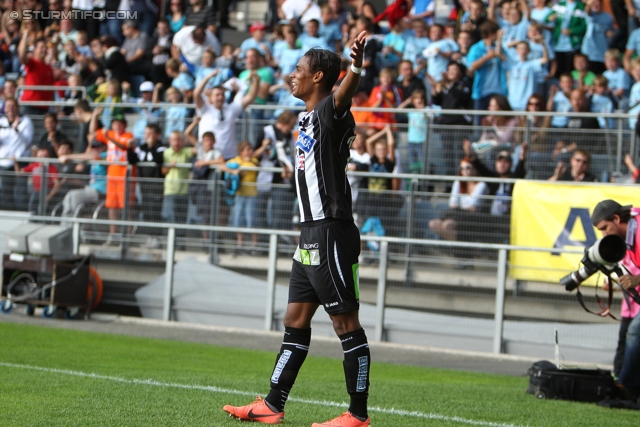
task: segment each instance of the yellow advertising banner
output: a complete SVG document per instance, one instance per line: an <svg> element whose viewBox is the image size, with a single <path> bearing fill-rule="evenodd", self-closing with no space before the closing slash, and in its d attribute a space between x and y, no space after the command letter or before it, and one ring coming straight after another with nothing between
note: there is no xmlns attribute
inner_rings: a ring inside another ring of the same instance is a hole
<svg viewBox="0 0 640 427"><path fill-rule="evenodd" d="M556 182L539 182L519 181L515 186L513 194L511 228L511 245L556 249L570 249L583 250L603 236L591 223L590 216L598 202L607 199L612 199L623 205L640 206L640 187L628 186L596 185L575 186ZM566 274L577 269L582 258L581 254L564 254L553 252L511 251L510 256L510 276L516 279L557 283ZM596 283L595 277L585 284Z"/></svg>

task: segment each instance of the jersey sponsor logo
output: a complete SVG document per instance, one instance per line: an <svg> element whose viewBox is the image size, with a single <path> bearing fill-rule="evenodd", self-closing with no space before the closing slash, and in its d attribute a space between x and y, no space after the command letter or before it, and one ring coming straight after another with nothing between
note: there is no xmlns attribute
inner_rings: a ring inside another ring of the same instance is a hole
<svg viewBox="0 0 640 427"><path fill-rule="evenodd" d="M296 168L299 170L304 171L305 169L305 154L304 152L300 152L297 156L297 164Z"/></svg>
<svg viewBox="0 0 640 427"><path fill-rule="evenodd" d="M271 378L271 382L277 385L282 372L292 353L290 350L284 350L280 356Z"/></svg>
<svg viewBox="0 0 640 427"><path fill-rule="evenodd" d="M356 392L362 392L366 391L367 384L368 368L368 356L363 356L358 358L358 363L359 367L357 383L356 388Z"/></svg>
<svg viewBox="0 0 640 427"><path fill-rule="evenodd" d="M303 150L304 152L309 153L313 148L316 142L316 140L302 131L299 131L298 140L297 138L296 146Z"/></svg>

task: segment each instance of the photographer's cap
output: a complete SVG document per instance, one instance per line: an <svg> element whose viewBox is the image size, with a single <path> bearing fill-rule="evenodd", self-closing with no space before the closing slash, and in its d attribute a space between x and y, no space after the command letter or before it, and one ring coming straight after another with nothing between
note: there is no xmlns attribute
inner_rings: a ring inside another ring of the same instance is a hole
<svg viewBox="0 0 640 427"><path fill-rule="evenodd" d="M591 216L591 219L593 226L597 226L597 224L606 219L610 217L614 214L619 214L632 208L632 205L621 206L618 202L610 199L601 201L597 204Z"/></svg>

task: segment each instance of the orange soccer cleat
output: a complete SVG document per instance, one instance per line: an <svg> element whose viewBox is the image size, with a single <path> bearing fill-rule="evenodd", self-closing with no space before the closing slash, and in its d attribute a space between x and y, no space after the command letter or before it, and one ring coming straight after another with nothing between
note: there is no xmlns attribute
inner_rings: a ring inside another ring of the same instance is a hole
<svg viewBox="0 0 640 427"><path fill-rule="evenodd" d="M281 424L284 419L284 412L275 412L271 410L264 400L258 396L256 401L249 405L237 407L226 405L223 408L224 411L230 414L230 416L246 421L252 421L270 424Z"/></svg>
<svg viewBox="0 0 640 427"><path fill-rule="evenodd" d="M312 424L312 427L370 427L370 418L368 418L364 421L359 420L359 419L349 412L348 411L337 417L324 423L316 423Z"/></svg>

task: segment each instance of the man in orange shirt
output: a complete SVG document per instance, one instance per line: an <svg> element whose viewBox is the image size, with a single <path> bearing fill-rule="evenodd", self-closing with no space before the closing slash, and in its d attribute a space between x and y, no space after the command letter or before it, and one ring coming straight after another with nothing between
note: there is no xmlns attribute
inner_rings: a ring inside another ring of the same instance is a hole
<svg viewBox="0 0 640 427"><path fill-rule="evenodd" d="M135 143L132 133L126 132L126 119L121 115L114 116L111 125L111 130L97 129L102 108L96 108L92 114L89 131L89 139L98 141L107 145L107 162L124 163L123 165L117 164L109 164L107 172L107 184L105 205L109 210L109 220L116 220L121 219L121 210L125 207L127 163L129 162L129 156L135 156L133 150ZM105 245L116 243L116 225L111 225L109 235ZM135 191L135 184L131 179L129 190L129 209L132 209ZM136 176L135 165L131 171L130 179Z"/></svg>

